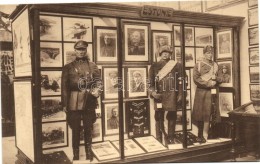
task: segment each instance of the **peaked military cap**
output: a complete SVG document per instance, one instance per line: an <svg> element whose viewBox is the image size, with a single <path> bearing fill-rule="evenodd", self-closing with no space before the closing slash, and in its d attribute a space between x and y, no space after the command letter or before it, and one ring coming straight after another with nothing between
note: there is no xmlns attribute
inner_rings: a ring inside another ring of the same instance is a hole
<svg viewBox="0 0 260 164"><path fill-rule="evenodd" d="M74 49L87 49L88 45L88 43L86 41L80 40L76 42L74 46Z"/></svg>
<svg viewBox="0 0 260 164"><path fill-rule="evenodd" d="M172 48L170 46L166 45L167 46L162 46L159 50L159 55L160 57L163 52L167 52L172 53Z"/></svg>
<svg viewBox="0 0 260 164"><path fill-rule="evenodd" d="M209 45L208 45L203 48L203 52L204 54L207 53L213 53L213 47Z"/></svg>

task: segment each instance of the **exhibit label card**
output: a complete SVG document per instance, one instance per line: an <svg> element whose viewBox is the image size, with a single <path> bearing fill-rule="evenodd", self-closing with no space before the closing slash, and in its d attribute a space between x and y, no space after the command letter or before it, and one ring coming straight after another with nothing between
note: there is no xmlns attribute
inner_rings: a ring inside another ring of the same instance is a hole
<svg viewBox="0 0 260 164"><path fill-rule="evenodd" d="M165 147L158 141L152 136L149 136L145 137L135 138L135 139L139 144L141 146L148 152L153 152L157 151L166 150L167 148Z"/></svg>

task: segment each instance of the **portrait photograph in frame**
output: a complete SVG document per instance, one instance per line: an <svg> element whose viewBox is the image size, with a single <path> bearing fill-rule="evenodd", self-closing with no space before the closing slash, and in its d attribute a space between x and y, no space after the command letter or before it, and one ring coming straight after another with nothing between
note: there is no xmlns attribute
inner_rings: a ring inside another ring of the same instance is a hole
<svg viewBox="0 0 260 164"><path fill-rule="evenodd" d="M57 41L62 41L62 36L61 32L62 30L61 21L61 17L52 16L44 15L40 15L40 40Z"/></svg>
<svg viewBox="0 0 260 164"><path fill-rule="evenodd" d="M114 27L95 27L96 45L96 62L98 63L102 63L102 62L107 64L107 63L111 62L115 63L117 60L117 29Z"/></svg>
<svg viewBox="0 0 260 164"><path fill-rule="evenodd" d="M220 87L232 87L233 85L232 67L232 61L224 61L222 62L218 62L218 73L217 80L218 78L221 82Z"/></svg>
<svg viewBox="0 0 260 164"><path fill-rule="evenodd" d="M159 50L160 52L161 47L167 45L171 46L172 44L172 31L152 31L152 35L153 49L153 61L160 61Z"/></svg>
<svg viewBox="0 0 260 164"><path fill-rule="evenodd" d="M255 8L248 9L248 25L251 26L258 25L258 8L257 7Z"/></svg>
<svg viewBox="0 0 260 164"><path fill-rule="evenodd" d="M66 119L66 114L63 110L61 102L61 97L42 97L41 100L41 104L42 118L42 122L59 121L65 121Z"/></svg>
<svg viewBox="0 0 260 164"><path fill-rule="evenodd" d="M128 156L137 155L145 153L145 151L141 148L138 146L138 144L131 139L128 139L124 140L124 147L125 155ZM119 152L119 141L112 141L112 143L116 148Z"/></svg>
<svg viewBox="0 0 260 164"><path fill-rule="evenodd" d="M190 47L186 47L185 50L185 66L188 67L194 67L195 65L195 55L194 48Z"/></svg>
<svg viewBox="0 0 260 164"><path fill-rule="evenodd" d="M92 42L92 22L93 22L92 18L85 18L67 17L63 17L63 37L64 41L71 41L75 42L79 40L83 40L87 42Z"/></svg>
<svg viewBox="0 0 260 164"><path fill-rule="evenodd" d="M66 121L62 122L57 122L43 123L42 126L42 148L45 149L56 148L60 147L64 147L68 146L68 129Z"/></svg>
<svg viewBox="0 0 260 164"><path fill-rule="evenodd" d="M62 67L62 45L61 43L49 42L41 42L40 45L40 55L41 67Z"/></svg>
<svg viewBox="0 0 260 164"><path fill-rule="evenodd" d="M259 48L257 47L251 47L253 48L249 48L249 64L252 65L258 65L259 63Z"/></svg>
<svg viewBox="0 0 260 164"><path fill-rule="evenodd" d="M174 31L174 46L180 46L181 42L181 35L180 30L180 26L175 26L173 27Z"/></svg>
<svg viewBox="0 0 260 164"><path fill-rule="evenodd" d="M184 32L185 42L185 46L194 46L194 27L185 27Z"/></svg>
<svg viewBox="0 0 260 164"><path fill-rule="evenodd" d="M177 111L177 115L176 126L176 131L181 131L183 130L182 121L182 111ZM187 110L186 113L187 111L186 115L187 123L187 130L192 130L192 125L191 114L191 110Z"/></svg>
<svg viewBox="0 0 260 164"><path fill-rule="evenodd" d="M195 27L195 43L196 47L200 46L202 47L206 47L204 46L209 45L213 46L213 29L211 28L203 28Z"/></svg>
<svg viewBox="0 0 260 164"><path fill-rule="evenodd" d="M127 93L129 94L127 94L129 98L138 97L147 97L147 88L146 84L147 78L147 68L145 67L137 67L133 68L128 68L127 71Z"/></svg>
<svg viewBox="0 0 260 164"><path fill-rule="evenodd" d="M259 71L259 66L249 66L249 71L250 79L250 83L259 83L260 82L259 79L260 78Z"/></svg>
<svg viewBox="0 0 260 164"><path fill-rule="evenodd" d="M219 104L220 116L224 117L228 117L228 113L232 111L233 109L233 95L232 91L231 93L220 92L219 95Z"/></svg>
<svg viewBox="0 0 260 164"><path fill-rule="evenodd" d="M258 5L258 0L248 0L248 7L253 7Z"/></svg>
<svg viewBox="0 0 260 164"><path fill-rule="evenodd" d="M167 148L165 147L157 140L152 136L145 136L147 137L142 137L134 138L135 141L147 152L154 152L158 151L167 150Z"/></svg>
<svg viewBox="0 0 260 164"><path fill-rule="evenodd" d="M116 149L111 143L110 141L106 141L104 142L96 143L92 144L92 149L93 153L95 156L99 161L111 159L115 158L119 158L120 157L119 153Z"/></svg>
<svg viewBox="0 0 260 164"><path fill-rule="evenodd" d="M259 43L259 38L258 34L259 36L258 27L253 27L255 28L249 28L248 30L249 42L249 46L256 45L260 44Z"/></svg>
<svg viewBox="0 0 260 164"><path fill-rule="evenodd" d="M31 42L30 36L29 17L28 13L28 9L25 9L18 18L15 19L12 24L13 36L13 42L14 62L14 76L17 77L32 76L31 56L31 50L30 46L31 46L30 42Z"/></svg>
<svg viewBox="0 0 260 164"><path fill-rule="evenodd" d="M233 54L232 50L233 48L232 44L233 46L232 37L232 30L229 30L225 31L217 32L217 59L233 58L232 57L232 52Z"/></svg>
<svg viewBox="0 0 260 164"><path fill-rule="evenodd" d="M34 133L33 114L32 93L32 85L31 81L26 81L16 82L16 81L13 83L14 87L14 98L15 104L14 102L15 116L15 125L16 143L16 147L26 155L27 157L33 161L35 161L34 151L35 153L34 146L35 143L34 138Z"/></svg>
<svg viewBox="0 0 260 164"><path fill-rule="evenodd" d="M41 95L44 96L61 95L61 71L41 71Z"/></svg>
<svg viewBox="0 0 260 164"><path fill-rule="evenodd" d="M260 84L250 84L250 100L253 101L259 101L260 99Z"/></svg>
<svg viewBox="0 0 260 164"><path fill-rule="evenodd" d="M149 58L148 53L149 55L150 35L149 37L150 29L150 24L144 24L136 22L124 22L124 48L124 61L127 62L134 62L132 61L139 62L149 62Z"/></svg>

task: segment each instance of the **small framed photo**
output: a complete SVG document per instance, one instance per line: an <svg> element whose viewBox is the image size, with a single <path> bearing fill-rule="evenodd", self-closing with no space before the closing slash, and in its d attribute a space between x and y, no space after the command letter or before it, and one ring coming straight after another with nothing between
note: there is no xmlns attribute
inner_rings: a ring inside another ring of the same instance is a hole
<svg viewBox="0 0 260 164"><path fill-rule="evenodd" d="M251 83L259 83L260 80L258 79L260 78L259 73L259 66L250 66L249 68L250 82Z"/></svg>
<svg viewBox="0 0 260 164"><path fill-rule="evenodd" d="M51 16L44 15L40 15L40 21L39 19L40 29L40 40L58 41L62 41L62 37L61 33L62 29L61 22L61 17Z"/></svg>
<svg viewBox="0 0 260 164"><path fill-rule="evenodd" d="M149 47L150 39L149 35L150 31L150 24L144 24L132 22L124 22L124 50L125 54L124 59L125 62L149 62Z"/></svg>
<svg viewBox="0 0 260 164"><path fill-rule="evenodd" d="M41 42L40 45L40 61L41 67L62 67L62 45L61 43L49 42Z"/></svg>
<svg viewBox="0 0 260 164"><path fill-rule="evenodd" d="M182 131L183 129L182 119L183 121L182 115L182 111L177 111L177 115L176 126L176 131ZM187 125L187 130L192 130L192 125L191 114L191 110L187 110L186 113L187 111L186 115Z"/></svg>
<svg viewBox="0 0 260 164"><path fill-rule="evenodd" d="M41 95L43 96L60 95L61 95L61 71L41 71Z"/></svg>
<svg viewBox="0 0 260 164"><path fill-rule="evenodd" d="M60 147L64 147L68 146L68 130L67 123L65 122L54 122L50 123L43 123L42 126L42 148L45 149L56 148Z"/></svg>
<svg viewBox="0 0 260 164"><path fill-rule="evenodd" d="M251 47L253 48L249 48L249 64L252 65L258 65L259 63L259 48L257 47Z"/></svg>
<svg viewBox="0 0 260 164"><path fill-rule="evenodd" d="M180 46L181 44L181 39L180 26L174 26L173 30L174 28L174 46Z"/></svg>
<svg viewBox="0 0 260 164"><path fill-rule="evenodd" d="M92 24L93 20L90 18L79 18L67 17L63 17L63 37L64 41L70 41L74 42L79 40L83 40L87 42L92 42Z"/></svg>
<svg viewBox="0 0 260 164"><path fill-rule="evenodd" d="M233 110L233 93L228 93L220 92L219 95L219 103L220 115L223 117L228 117L228 113Z"/></svg>
<svg viewBox="0 0 260 164"><path fill-rule="evenodd" d="M260 84L250 84L250 97L251 101L259 101L260 99Z"/></svg>
<svg viewBox="0 0 260 164"><path fill-rule="evenodd" d="M120 157L119 153L116 148L112 145L110 141L106 141L104 142L96 143L92 144L92 150L95 156L99 161L111 159L118 158Z"/></svg>
<svg viewBox="0 0 260 164"><path fill-rule="evenodd" d="M95 123L93 124L92 137L92 141L93 143L103 141L102 134L102 122L101 115L98 115L97 113L97 119ZM83 121L81 121L80 132L80 144L84 144L84 134Z"/></svg>
<svg viewBox="0 0 260 164"><path fill-rule="evenodd" d="M185 51L185 66L188 67L194 67L195 65L195 55L194 48L189 47L187 48L186 46Z"/></svg>
<svg viewBox="0 0 260 164"><path fill-rule="evenodd" d="M147 152L154 152L158 151L167 150L167 148L165 147L157 140L152 136L148 136L144 137L141 137L135 138L135 141Z"/></svg>
<svg viewBox="0 0 260 164"><path fill-rule="evenodd" d="M117 29L113 27L95 27L96 45L96 62L99 63L106 63L106 64L110 62L115 63L117 60Z"/></svg>
<svg viewBox="0 0 260 164"><path fill-rule="evenodd" d="M222 31L217 33L217 59L232 58L232 52L233 54L232 50L233 48L232 35L232 30L228 30L226 31Z"/></svg>
<svg viewBox="0 0 260 164"><path fill-rule="evenodd" d="M248 7L253 7L258 5L258 0L248 0Z"/></svg>
<svg viewBox="0 0 260 164"><path fill-rule="evenodd" d="M138 144L131 139L128 139L124 140L124 147L125 155L128 156L137 155L145 153L145 151L141 148L138 146ZM113 141L112 143L117 149L119 152L119 141Z"/></svg>
<svg viewBox="0 0 260 164"><path fill-rule="evenodd" d="M248 25L251 26L258 25L258 7L254 8L248 9Z"/></svg>
<svg viewBox="0 0 260 164"><path fill-rule="evenodd" d="M260 44L259 43L259 42L258 27L253 27L255 28L249 28L248 31L249 35L248 33L249 39L249 46L256 45Z"/></svg>
<svg viewBox="0 0 260 164"><path fill-rule="evenodd" d="M203 60L204 59L203 48L196 48L196 63L197 63Z"/></svg>
<svg viewBox="0 0 260 164"><path fill-rule="evenodd" d="M194 46L194 28L192 27L185 27L184 32L185 42L185 46Z"/></svg>
<svg viewBox="0 0 260 164"><path fill-rule="evenodd" d="M189 68L188 70L184 70L186 71L187 79L186 78L187 89L190 89L191 83L191 71Z"/></svg>
<svg viewBox="0 0 260 164"><path fill-rule="evenodd" d="M66 119L66 113L63 111L61 101L61 97L42 97L41 100L41 104L42 118L42 122L60 121L65 121Z"/></svg>
<svg viewBox="0 0 260 164"><path fill-rule="evenodd" d="M138 97L147 97L147 88L146 84L147 78L147 69L146 67L140 68L142 67L138 67L133 68L128 68L127 71L127 94L129 98Z"/></svg>
<svg viewBox="0 0 260 164"><path fill-rule="evenodd" d="M160 60L159 53L161 47L167 45L171 46L172 44L172 32L170 31L153 31L152 33L153 49L153 59L154 61L158 61Z"/></svg>
<svg viewBox="0 0 260 164"><path fill-rule="evenodd" d="M213 45L213 29L211 28L201 28L195 27L195 41L196 47L200 47L198 46L204 47L208 45L214 46Z"/></svg>
<svg viewBox="0 0 260 164"><path fill-rule="evenodd" d="M222 81L222 83L220 85L220 87L232 87L233 82L232 71L232 61L227 61L223 62L218 62L218 77L216 77Z"/></svg>
<svg viewBox="0 0 260 164"><path fill-rule="evenodd" d="M181 48L179 47L175 47L174 50L175 61L179 62L177 63L182 63L181 54Z"/></svg>

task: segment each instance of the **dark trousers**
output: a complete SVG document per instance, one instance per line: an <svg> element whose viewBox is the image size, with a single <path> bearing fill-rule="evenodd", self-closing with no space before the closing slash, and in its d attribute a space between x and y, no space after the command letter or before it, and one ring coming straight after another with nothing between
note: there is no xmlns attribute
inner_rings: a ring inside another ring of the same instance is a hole
<svg viewBox="0 0 260 164"><path fill-rule="evenodd" d="M83 120L84 138L85 144L86 145L90 145L92 142L92 137L93 123L92 119L89 118L89 114L87 112L80 110L76 111L69 111L67 114L67 119L68 123L72 130L72 145L73 149L79 149L80 141L81 122L82 118Z"/></svg>
<svg viewBox="0 0 260 164"><path fill-rule="evenodd" d="M155 111L155 120L157 121L161 121L159 120L164 121L164 117L165 111L161 110L163 111L157 110L159 111ZM169 122L169 120L176 121L177 115L177 111L168 111L166 117Z"/></svg>

